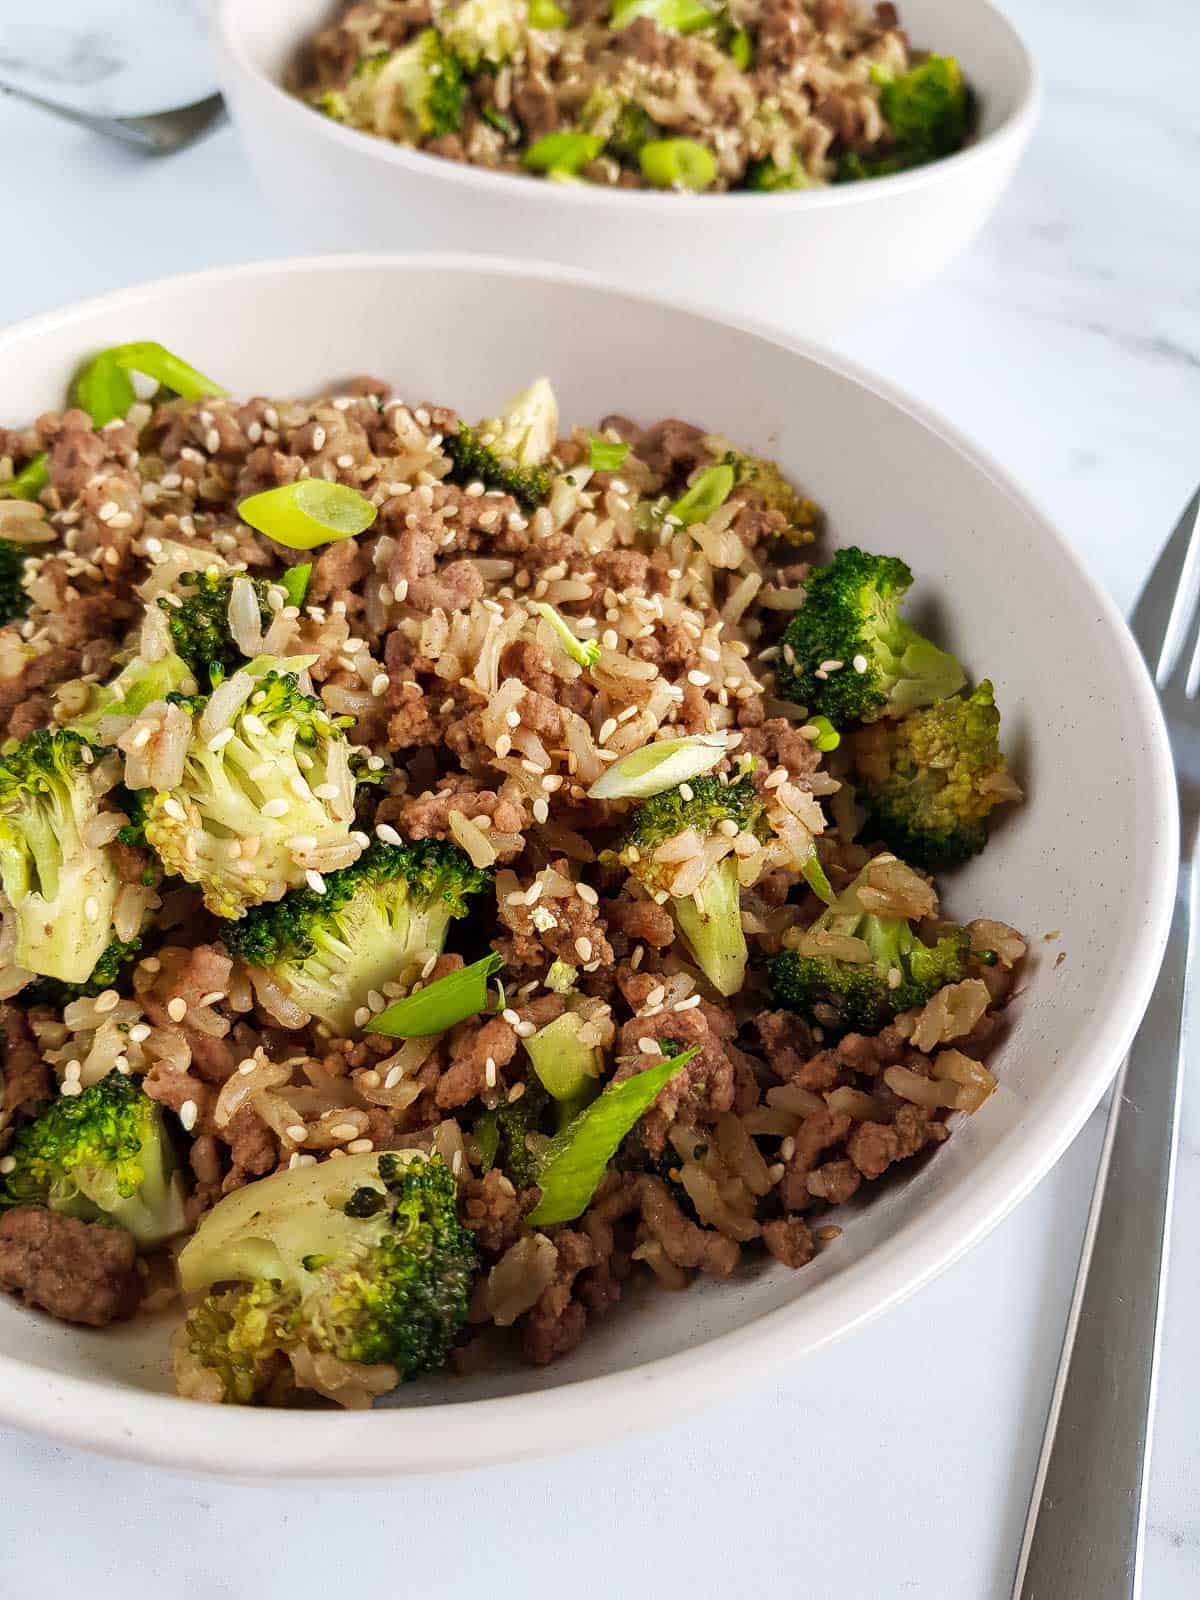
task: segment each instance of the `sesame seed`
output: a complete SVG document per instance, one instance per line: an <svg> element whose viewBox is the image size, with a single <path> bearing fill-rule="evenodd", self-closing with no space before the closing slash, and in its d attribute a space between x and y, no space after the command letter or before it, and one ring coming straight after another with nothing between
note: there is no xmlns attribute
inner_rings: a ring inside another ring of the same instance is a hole
<svg viewBox="0 0 1200 1600"><path fill-rule="evenodd" d="M200 1006L212 1006L222 1001L225 997L225 991L211 991L201 996L199 1003Z"/></svg>
<svg viewBox="0 0 1200 1600"><path fill-rule="evenodd" d="M823 661L820 665L818 672L824 674L828 674L839 670L844 666L844 662L839 659L833 658Z"/></svg>
<svg viewBox="0 0 1200 1600"><path fill-rule="evenodd" d="M131 1043L140 1043L147 1039L152 1031L149 1025L142 1023L138 1023L129 1029L128 1037Z"/></svg>
<svg viewBox="0 0 1200 1600"><path fill-rule="evenodd" d="M326 883L321 874L314 869L306 869L305 876L307 885L316 894L323 895L326 891Z"/></svg>
<svg viewBox="0 0 1200 1600"><path fill-rule="evenodd" d="M509 1089L507 1098L509 1103L514 1103L520 1099L524 1094L526 1090L526 1086L524 1082L518 1082Z"/></svg>
<svg viewBox="0 0 1200 1600"><path fill-rule="evenodd" d="M251 781L260 782L264 780L271 775L273 769L270 763L264 762L258 764L248 771L248 776Z"/></svg>
<svg viewBox="0 0 1200 1600"><path fill-rule="evenodd" d="M661 1046L658 1040L648 1036L638 1039L638 1047L640 1052L649 1056L658 1056L662 1054Z"/></svg>
<svg viewBox="0 0 1200 1600"><path fill-rule="evenodd" d="M371 1013L368 1007L362 1006L357 1009L354 1014L353 1020L355 1027L360 1029L365 1027L371 1020Z"/></svg>
<svg viewBox="0 0 1200 1600"><path fill-rule="evenodd" d="M98 901L95 896L90 896L86 899L84 907L85 915L88 921L93 922L98 920L100 913L100 906Z"/></svg>
<svg viewBox="0 0 1200 1600"><path fill-rule="evenodd" d="M601 726L597 736L599 743L605 743L617 729L618 725L617 721L615 717L609 717Z"/></svg>
<svg viewBox="0 0 1200 1600"><path fill-rule="evenodd" d="M318 799L329 801L336 799L339 793L338 785L330 783L323 783L313 788L312 793Z"/></svg>
<svg viewBox="0 0 1200 1600"><path fill-rule="evenodd" d="M242 719L242 725L245 731L256 736L264 736L267 731L265 725L255 713L248 713Z"/></svg>
<svg viewBox="0 0 1200 1600"><path fill-rule="evenodd" d="M7 1175L14 1171L16 1167L16 1159L12 1156L6 1156L0 1159L0 1175Z"/></svg>
<svg viewBox="0 0 1200 1600"><path fill-rule="evenodd" d="M505 1008L501 1013L501 1018L511 1026L515 1028L521 1020L518 1013L511 1008Z"/></svg>
<svg viewBox="0 0 1200 1600"><path fill-rule="evenodd" d="M220 447L220 436L219 432L214 426L208 429L205 438L205 447L209 454L213 454L217 453Z"/></svg>
<svg viewBox="0 0 1200 1600"><path fill-rule="evenodd" d="M332 1138L343 1140L349 1140L357 1138L359 1130L356 1125L347 1123L339 1123L329 1128L329 1133Z"/></svg>
<svg viewBox="0 0 1200 1600"><path fill-rule="evenodd" d="M116 990L109 988L96 997L94 1004L96 1012L106 1013L114 1009L119 1001L119 996Z"/></svg>
<svg viewBox="0 0 1200 1600"><path fill-rule="evenodd" d="M764 783L764 788L769 790L777 788L788 780L789 775L787 769L783 767L777 767L769 774Z"/></svg>
<svg viewBox="0 0 1200 1600"><path fill-rule="evenodd" d="M512 742L511 737L507 734L503 734L496 740L495 750L497 758L502 759L508 756L512 748Z"/></svg>
<svg viewBox="0 0 1200 1600"><path fill-rule="evenodd" d="M231 726L222 729L207 742L207 747L210 752L217 752L234 738L235 731Z"/></svg>
<svg viewBox="0 0 1200 1600"><path fill-rule="evenodd" d="M543 880L536 880L527 891L525 895L525 904L530 907L537 902L541 895L545 886Z"/></svg>
<svg viewBox="0 0 1200 1600"><path fill-rule="evenodd" d="M866 672L868 665L867 659L864 654L859 653L853 657L852 664L854 671L861 674Z"/></svg>
<svg viewBox="0 0 1200 1600"><path fill-rule="evenodd" d="M392 827L385 822L376 826L375 831L377 837L383 842L396 846L402 845L403 841L399 833Z"/></svg>
<svg viewBox="0 0 1200 1600"><path fill-rule="evenodd" d="M172 1021L181 1022L186 1016L188 1008L187 1003L182 997L176 996L169 1001L166 1008L168 1016Z"/></svg>
<svg viewBox="0 0 1200 1600"><path fill-rule="evenodd" d="M384 1090L389 1090L393 1088L400 1082L404 1075L404 1068L400 1065L396 1065L389 1069L383 1083Z"/></svg>
<svg viewBox="0 0 1200 1600"><path fill-rule="evenodd" d="M346 1147L348 1153L355 1154L370 1153L374 1148L374 1141L369 1138L358 1138L349 1142Z"/></svg>
<svg viewBox="0 0 1200 1600"><path fill-rule="evenodd" d="M318 424L314 426L312 434L312 449L319 452L325 445L327 437L325 428Z"/></svg>
<svg viewBox="0 0 1200 1600"><path fill-rule="evenodd" d="M536 1026L532 1021L526 1020L522 1020L516 1026L516 1031L519 1037L524 1038L530 1037L537 1031Z"/></svg>
<svg viewBox="0 0 1200 1600"><path fill-rule="evenodd" d="M489 1088L495 1088L497 1080L497 1070L496 1063L493 1057L489 1056L485 1062L485 1085Z"/></svg>
<svg viewBox="0 0 1200 1600"><path fill-rule="evenodd" d="M387 673L381 671L371 679L370 691L373 697L381 697L386 693L390 681Z"/></svg>
<svg viewBox="0 0 1200 1600"><path fill-rule="evenodd" d="M298 774L293 774L289 781L289 787L295 797L305 802L309 799L311 791L303 778Z"/></svg>
<svg viewBox="0 0 1200 1600"><path fill-rule="evenodd" d="M888 988L895 989L899 987L903 980L902 970L897 967L893 967L889 969L887 976Z"/></svg>
<svg viewBox="0 0 1200 1600"><path fill-rule="evenodd" d="M521 720L520 713L514 709L510 709L505 716L505 720L508 727L515 729L520 726Z"/></svg>
<svg viewBox="0 0 1200 1600"><path fill-rule="evenodd" d="M672 1009L676 1012L682 1012L699 1006L701 999L700 995L697 993L675 1003Z"/></svg>
<svg viewBox="0 0 1200 1600"><path fill-rule="evenodd" d="M578 883L576 886L576 891L580 899L587 904L594 906L598 904L599 897L596 890L586 883Z"/></svg>
<svg viewBox="0 0 1200 1600"><path fill-rule="evenodd" d="M264 803L261 808L261 814L267 818L277 818L286 814L289 809L288 801L281 797L276 797Z"/></svg>
<svg viewBox="0 0 1200 1600"><path fill-rule="evenodd" d="M718 831L723 837L732 838L736 837L739 831L737 822L729 818L725 818L720 821L718 825Z"/></svg>
<svg viewBox="0 0 1200 1600"><path fill-rule="evenodd" d="M183 822L187 820L184 808L179 800L173 796L169 796L163 803L163 810L168 816L177 821Z"/></svg>
<svg viewBox="0 0 1200 1600"><path fill-rule="evenodd" d="M194 1100L188 1099L182 1103L179 1113L180 1122L186 1131L192 1131L196 1124L198 1113L198 1105Z"/></svg>
<svg viewBox="0 0 1200 1600"><path fill-rule="evenodd" d="M682 783L679 788L680 798L686 802L691 802L694 798L694 791L690 784Z"/></svg>
<svg viewBox="0 0 1200 1600"><path fill-rule="evenodd" d="M588 961L592 958L592 941L585 936L579 936L574 943L574 947L581 960Z"/></svg>
<svg viewBox="0 0 1200 1600"><path fill-rule="evenodd" d="M662 1005L665 999L666 991L664 985L657 985L646 995L646 1005L649 1007L658 1007Z"/></svg>
<svg viewBox="0 0 1200 1600"><path fill-rule="evenodd" d="M796 1144L795 1138L789 1135L782 1142L780 1148L780 1154L785 1162L790 1161L795 1154Z"/></svg>

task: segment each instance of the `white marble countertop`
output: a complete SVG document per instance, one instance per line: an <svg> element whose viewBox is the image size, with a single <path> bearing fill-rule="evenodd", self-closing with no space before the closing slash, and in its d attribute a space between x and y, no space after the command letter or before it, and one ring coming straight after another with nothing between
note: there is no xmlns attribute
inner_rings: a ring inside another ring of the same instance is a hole
<svg viewBox="0 0 1200 1600"><path fill-rule="evenodd" d="M1098 1148L1096 1117L1053 1173L980 1247L912 1301L805 1365L753 1375L738 1401L658 1433L545 1463L375 1489L234 1487L113 1464L0 1430L0 1593L55 1596L81 1584L91 1600L126 1600L132 1580L168 1600L313 1600L336 1586L457 1597L483 1593L555 1600L567 1589L680 1596L766 1592L843 1600L1000 1600L1007 1596ZM1200 304L1195 277L1200 251L1192 0L1005 0L1045 69L1047 110L1016 184L976 247L922 298L844 346L950 416L1018 476L1066 530L1120 603L1128 607L1200 472ZM0 101L7 218L0 258L0 313L7 320L142 278L284 251L228 128L167 164L147 164L11 101ZM0 21L0 76L110 110L142 109L205 91L207 68L190 28L199 0L41 0L34 21ZM1184 1600L1200 1592L1200 1519L1196 1505L1200 1401L1193 1373L1200 1304L1187 1238L1200 1221L1200 1120L1194 1096L1186 1117L1150 1515L1147 1600ZM54 79L22 69L51 61Z"/></svg>

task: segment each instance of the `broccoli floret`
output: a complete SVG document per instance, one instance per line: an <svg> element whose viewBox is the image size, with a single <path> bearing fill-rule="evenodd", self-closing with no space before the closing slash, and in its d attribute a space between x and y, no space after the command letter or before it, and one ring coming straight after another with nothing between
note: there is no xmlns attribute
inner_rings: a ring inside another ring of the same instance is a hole
<svg viewBox="0 0 1200 1600"><path fill-rule="evenodd" d="M96 996L116 985L122 972L137 955L143 944L140 936L128 941L122 941L114 936L106 947L89 978L81 983L64 983L57 979L45 978L39 980L27 993L35 1003L46 1004L60 1010L76 999Z"/></svg>
<svg viewBox="0 0 1200 1600"><path fill-rule="evenodd" d="M211 567L202 572L185 572L180 576L181 604L175 604L165 596L159 596L158 603L166 617L175 651L201 686L215 685L231 672L244 665L247 658L234 641L229 622L229 605L234 580L246 574ZM264 632L275 616L267 600L269 585L261 579L249 579L258 603L259 619Z"/></svg>
<svg viewBox="0 0 1200 1600"><path fill-rule="evenodd" d="M808 574L805 600L784 632L776 676L781 695L829 718L836 729L855 721L871 722L882 716L900 716L959 690L965 677L957 660L928 641L899 617L899 606L913 579L910 569L900 558L879 556L851 547L837 551L831 563Z"/></svg>
<svg viewBox="0 0 1200 1600"><path fill-rule="evenodd" d="M973 115L973 95L955 58L934 55L899 76L882 64L872 69L872 80L880 87L880 108L892 132L890 147L879 157L847 151L839 163L838 178L844 181L888 175L933 161L959 150L968 138Z"/></svg>
<svg viewBox="0 0 1200 1600"><path fill-rule="evenodd" d="M527 1081L525 1091L518 1099L484 1111L476 1119L471 1130L483 1154L482 1170L486 1173L494 1166L498 1167L519 1190L537 1184L538 1156L528 1143L529 1136L543 1134L543 1125L552 1098L538 1079Z"/></svg>
<svg viewBox="0 0 1200 1600"><path fill-rule="evenodd" d="M860 782L856 792L876 835L905 859L928 870L954 866L979 853L986 846L988 814L1003 800L1019 798L1020 791L1010 776L998 742L1000 715L995 706L992 684L986 680L971 694L940 701L897 721L877 724L860 732L854 743L856 772Z"/></svg>
<svg viewBox="0 0 1200 1600"><path fill-rule="evenodd" d="M208 1214L178 1259L184 1292L209 1291L189 1315L176 1350L177 1372L193 1386L197 1367L215 1375L218 1397L227 1402L285 1402L294 1386L289 1355L300 1383L316 1357L394 1370L377 1375L389 1386L441 1366L466 1316L471 1287L478 1265L473 1236L457 1219L458 1183L438 1156L386 1153L342 1158L278 1173L227 1196ZM362 1394L382 1392L374 1382Z"/></svg>
<svg viewBox="0 0 1200 1600"><path fill-rule="evenodd" d="M780 167L771 157L765 157L749 163L746 172L745 187L751 191L770 193L797 191L816 186L816 180L810 175L799 157L794 157L786 166Z"/></svg>
<svg viewBox="0 0 1200 1600"><path fill-rule="evenodd" d="M737 487L749 490L766 509L780 512L787 518L788 526L780 531L779 537L794 545L806 545L813 542L822 520L821 508L812 500L802 495L784 476L775 462L750 454L734 451L725 458L734 467Z"/></svg>
<svg viewBox="0 0 1200 1600"><path fill-rule="evenodd" d="M900 1013L924 1004L939 988L967 977L971 938L963 928L943 934L932 947L922 942L909 919L866 911L859 891L869 889L880 867L893 865L894 857L876 857L808 929L798 948L783 950L769 962L770 983L776 1002L831 1030L876 1033ZM844 944L854 940L853 960Z"/></svg>
<svg viewBox="0 0 1200 1600"><path fill-rule="evenodd" d="M309 1015L322 1019L340 1036L348 1036L363 1023L369 994L398 979L405 970L443 949L450 920L468 915L470 897L489 886L490 873L474 867L461 848L441 840L424 840L398 846L375 840L354 865L327 875L323 895L307 887L293 890L276 903L255 908L225 934L226 947L256 970L263 970Z"/></svg>
<svg viewBox="0 0 1200 1600"><path fill-rule="evenodd" d="M171 790L154 793L145 809L145 837L167 871L201 887L207 908L218 916L235 920L260 901L277 899L306 880L306 873L347 866L362 852L352 839L354 779L340 719L331 717L319 699L301 692L296 673L276 671L276 658L263 657L230 678L216 693L229 694L240 679L249 694L220 728L209 728L205 722L206 700L177 701L193 718L181 782Z"/></svg>
<svg viewBox="0 0 1200 1600"><path fill-rule="evenodd" d="M662 903L667 903L701 970L721 995L733 995L743 986L748 950L740 919L740 890L737 855L729 852L707 870L697 888L681 895L672 894L671 887L684 864L678 858L665 863L655 858L659 848L691 830L695 834L697 852L726 823L734 824L738 833L756 833L761 825L763 808L749 773L729 784L711 773L649 798L635 808L617 859Z"/></svg>
<svg viewBox="0 0 1200 1600"><path fill-rule="evenodd" d="M400 141L413 143L455 132L461 125L465 93L461 64L434 28L426 28L398 50L379 52L360 61L344 91L330 91L320 97L317 106L337 121Z"/></svg>
<svg viewBox="0 0 1200 1600"><path fill-rule="evenodd" d="M539 378L523 393L512 400L497 418L484 420L474 428L460 422L457 432L445 438L443 447L454 464L453 478L463 482L479 481L508 493L531 509L549 496L553 476L545 465L557 441L558 405L549 379Z"/></svg>
<svg viewBox="0 0 1200 1600"><path fill-rule="evenodd" d="M76 732L61 730L37 730L0 757L0 880L13 924L15 964L40 975L76 984L87 981L111 938L112 911L120 884L116 867L105 849L84 842L88 825L100 811L91 747Z"/></svg>
<svg viewBox="0 0 1200 1600"><path fill-rule="evenodd" d="M108 744L103 727L105 719L111 717L135 717L151 703L174 695L195 693L197 683L191 667L177 654L169 652L157 661L148 662L136 654L109 683L95 687L88 710L70 720L65 726L97 745Z"/></svg>
<svg viewBox="0 0 1200 1600"><path fill-rule="evenodd" d="M0 539L0 626L25 616L30 603L30 598L23 585L25 563L31 553L28 547L7 539Z"/></svg>
<svg viewBox="0 0 1200 1600"><path fill-rule="evenodd" d="M126 1229L144 1248L159 1244L185 1229L184 1190L160 1105L147 1097L132 1079L114 1071L73 1097L61 1095L34 1121L19 1129L10 1149L14 1167L0 1183L0 1208L36 1204L87 1221L108 1221Z"/></svg>
<svg viewBox="0 0 1200 1600"><path fill-rule="evenodd" d="M463 4L440 18L440 25L446 44L468 72L475 72L482 63L497 68L523 54L529 23L526 0L464 0Z"/></svg>

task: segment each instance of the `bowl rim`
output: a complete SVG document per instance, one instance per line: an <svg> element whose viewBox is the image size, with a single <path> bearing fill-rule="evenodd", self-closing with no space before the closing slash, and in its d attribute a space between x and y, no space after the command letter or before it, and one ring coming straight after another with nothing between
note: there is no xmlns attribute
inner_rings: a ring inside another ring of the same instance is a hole
<svg viewBox="0 0 1200 1600"><path fill-rule="evenodd" d="M744 190L710 195L551 182L438 157L338 123L314 111L272 78L246 51L239 26L243 0L217 0L211 18L219 57L270 98L279 113L289 118L298 134L305 127L347 149L427 179L431 177L500 198L513 195L513 183L536 188L531 200L542 195L542 203L577 208L651 213L667 204L671 215L701 215L716 204L739 210L762 207L764 196ZM1010 149L1016 156L1031 133L1041 108L1041 77L1035 58L1011 20L990 0L971 0L1009 38L1022 72L1015 105L999 126L963 149L913 170L860 182L766 196L777 209L841 209L924 189L960 173L967 179L972 168Z"/></svg>
<svg viewBox="0 0 1200 1600"><path fill-rule="evenodd" d="M808 1300L836 1300L836 1326L811 1327L800 1344L791 1328L796 1302L764 1312L743 1326L638 1366L518 1395L373 1410L365 1413L275 1412L203 1404L98 1379L48 1372L0 1351L0 1422L111 1456L228 1478L362 1479L469 1469L552 1454L660 1425L734 1392L773 1355L792 1358L814 1352L897 1305L970 1250L1030 1192L1062 1155L1099 1102L1131 1043L1156 981L1174 907L1179 833L1174 765L1155 689L1124 618L1065 536L994 459L939 413L840 353L761 324L713 316L704 306L622 286L598 274L561 266L464 253L378 252L281 258L170 276L73 303L0 330L0 361L12 348L91 316L129 310L174 293L284 276L369 271L482 274L598 291L621 299L690 315L773 345L854 383L934 432L1011 499L1066 559L1085 599L1111 631L1113 655L1147 732L1146 772L1153 802L1145 821L1153 852L1146 878L1145 932L1136 952L1097 1009L1090 1033L1069 1046L1080 1067L1059 1084L1021 1141L991 1155L972 1189L971 1220L964 1225L961 1209L940 1206L900 1227L871 1252L869 1271L855 1271L811 1291Z"/></svg>

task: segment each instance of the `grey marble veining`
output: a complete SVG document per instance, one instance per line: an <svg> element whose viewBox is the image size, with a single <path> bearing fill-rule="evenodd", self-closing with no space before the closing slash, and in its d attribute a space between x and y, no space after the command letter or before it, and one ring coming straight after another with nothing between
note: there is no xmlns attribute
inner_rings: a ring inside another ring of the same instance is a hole
<svg viewBox="0 0 1200 1600"><path fill-rule="evenodd" d="M291 1492L206 1483L101 1461L0 1432L0 1594L60 1594L84 1572L89 1600L128 1600L133 1554L163 1600L318 1600L335 1586L464 1597L491 1594L558 1600L567 1592L802 1595L821 1600L1006 1600L1098 1146L1095 1118L1051 1175L984 1243L915 1299L815 1359L752 1376L737 1402L647 1437L557 1460L423 1484ZM974 249L920 299L842 344L952 419L1028 486L1126 608L1200 475L1200 127L1194 94L1196 7L1188 0L1006 0L1046 75L1046 113L1013 189ZM12 103L0 101L0 138L22 158L6 163L6 214L55 222L0 253L0 314L10 319L132 280L283 251L228 129L167 163L147 164ZM0 6L0 76L77 95L93 109L134 111L207 92L211 68L199 39L201 0L44 0L33 16ZM1190 1600L1200 1592L1200 1388L1195 1377L1200 1301L1191 1240L1200 1223L1200 1096L1188 1086L1152 1493L1146 1600Z"/></svg>

